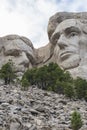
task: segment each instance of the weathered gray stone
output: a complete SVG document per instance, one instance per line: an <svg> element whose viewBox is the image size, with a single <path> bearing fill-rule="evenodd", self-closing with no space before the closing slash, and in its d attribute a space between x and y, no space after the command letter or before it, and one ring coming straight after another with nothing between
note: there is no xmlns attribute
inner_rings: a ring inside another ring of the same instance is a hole
<svg viewBox="0 0 87 130"><path fill-rule="evenodd" d="M4 101L0 104L0 126L2 130L43 130L61 130L65 129L66 130L70 130L71 125L71 115L74 110L77 109L81 114L83 122L83 127L81 127L87 129L87 102L78 100L75 101L65 98L64 95L59 95L51 92L47 92L37 88L38 87L31 88L31 87L26 91L22 91L21 89L21 85L20 87L11 85L10 86L6 86L5 85L6 89L4 89L4 86L0 86L0 90L1 94L0 97L0 101ZM18 95L21 94L21 97L19 101L18 99ZM11 98L12 99L12 103L8 103L8 102ZM9 88L10 93L5 93ZM32 96L29 97L28 94L31 94ZM23 102L23 104L19 103L22 102ZM33 102L33 104L29 103L32 102ZM31 89L32 89L32 93L31 93ZM85 129L81 129L83 130ZM42 97L44 98L41 98Z"/></svg>
<svg viewBox="0 0 87 130"><path fill-rule="evenodd" d="M35 50L30 40L24 37L21 37L17 35L12 35L1 38L0 39L0 54L1 58L0 67L10 59L12 59L14 63L15 61L16 66L16 70L19 71L19 75L26 70L26 68L32 67L36 65L38 66L36 67L42 66L51 62L54 62L60 65L60 67L64 69L64 70L68 70L72 75L74 77L80 76L81 77L87 79L87 52L87 26L86 28L87 22L87 13L69 13L63 12L65 13L58 13L50 18L48 26L48 28L49 44L44 47ZM67 100L64 95L60 95L50 92L44 91L40 89L39 90L36 86L32 86L26 91L22 91L20 85L16 84L16 86L14 85L3 85L3 83L0 83L0 130L55 130L71 130L71 116L72 112L76 109L80 112L82 117L83 123L81 130L87 130L87 102L83 100L83 101L78 100L74 101L67 98ZM64 35L66 32L67 40L63 40L59 44L59 40L62 34ZM71 54L71 53L73 49L79 51L76 51L76 56L75 53ZM69 54L63 54L66 50L69 51ZM23 51L23 57L19 56L20 51L22 53ZM58 56L62 54L62 61L60 56L60 61ZM65 31L63 30L66 28L70 28ZM67 44L70 39L70 44ZM73 47L68 45L74 45ZM74 31L71 31L70 33L70 29ZM21 63L21 60L25 60L23 61ZM78 43L79 40L79 44L75 44ZM67 63L66 61L67 58Z"/></svg>
<svg viewBox="0 0 87 130"><path fill-rule="evenodd" d="M87 12L80 12L76 13L70 12L57 12L57 13L50 17L48 25L48 35L49 39L50 39L58 24L59 24L63 21L67 19L81 19L85 22L84 23L86 22L83 20L87 20Z"/></svg>
<svg viewBox="0 0 87 130"><path fill-rule="evenodd" d="M12 122L10 125L10 130L18 130L18 129L20 125L18 122Z"/></svg>
<svg viewBox="0 0 87 130"><path fill-rule="evenodd" d="M36 61L36 52L33 46L33 45L30 40L24 37L23 37L16 35L7 35L9 36L1 37L0 38L0 69L2 65L6 63L10 60L12 60L14 65L15 71L16 72L18 72L18 76L21 76L26 69L29 68L33 67L36 63L37 59Z"/></svg>
<svg viewBox="0 0 87 130"><path fill-rule="evenodd" d="M80 77L84 79L87 79L87 12L75 13L63 12L59 12L52 16L49 20L47 31L48 32L49 42L46 46L36 49L33 46L33 45L29 39L25 37L16 35L9 35L4 37L0 37L0 69L1 67L1 66L10 60L12 60L14 64L15 69L15 73L16 71L18 76L20 79L21 77L26 70L35 66L39 67L49 63L52 62L56 63L63 69L67 71L69 71L73 78ZM67 31L64 30L68 29L67 30Z"/></svg>
<svg viewBox="0 0 87 130"><path fill-rule="evenodd" d="M48 50L50 50L49 53L47 60L44 62L45 57L42 62L43 64L47 64L50 62L54 62L58 64L61 68L67 71L69 71L73 78L82 77L80 78L87 79L87 12L77 13L59 12L54 15L49 19L48 28L48 35L49 39ZM39 49L43 51L48 47L46 47L43 48L45 49L41 48ZM45 54L46 56L48 52L46 50Z"/></svg>

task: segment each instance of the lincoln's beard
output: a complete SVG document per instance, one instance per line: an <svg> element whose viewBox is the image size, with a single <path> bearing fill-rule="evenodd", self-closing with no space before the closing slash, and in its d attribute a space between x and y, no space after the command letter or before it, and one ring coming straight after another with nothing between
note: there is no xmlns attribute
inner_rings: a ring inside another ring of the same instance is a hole
<svg viewBox="0 0 87 130"><path fill-rule="evenodd" d="M66 70L78 67L80 62L80 56L77 54L73 54L73 55L68 58L69 59L63 60L64 61L59 60L59 66L65 70Z"/></svg>

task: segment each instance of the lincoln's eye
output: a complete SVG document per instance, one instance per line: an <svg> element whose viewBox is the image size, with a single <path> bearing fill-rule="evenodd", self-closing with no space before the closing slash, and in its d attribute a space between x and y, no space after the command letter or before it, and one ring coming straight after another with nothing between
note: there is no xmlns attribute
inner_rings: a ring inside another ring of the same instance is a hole
<svg viewBox="0 0 87 130"><path fill-rule="evenodd" d="M77 34L74 33L70 36L75 36Z"/></svg>
<svg viewBox="0 0 87 130"><path fill-rule="evenodd" d="M71 32L69 35L69 37L73 37L79 35L75 32Z"/></svg>

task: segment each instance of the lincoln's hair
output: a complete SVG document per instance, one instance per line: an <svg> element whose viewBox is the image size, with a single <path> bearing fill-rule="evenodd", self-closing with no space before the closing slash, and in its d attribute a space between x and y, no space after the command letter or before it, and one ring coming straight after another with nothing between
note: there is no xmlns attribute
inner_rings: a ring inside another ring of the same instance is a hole
<svg viewBox="0 0 87 130"><path fill-rule="evenodd" d="M79 22L83 22L82 23L87 25L87 13L83 12L78 13L64 12L59 12L55 14L51 17L50 17L48 25L48 33L49 41L53 33L58 25L59 24L65 20L68 19L77 19L81 21ZM86 32L87 29L84 28L85 30L86 33L87 31Z"/></svg>

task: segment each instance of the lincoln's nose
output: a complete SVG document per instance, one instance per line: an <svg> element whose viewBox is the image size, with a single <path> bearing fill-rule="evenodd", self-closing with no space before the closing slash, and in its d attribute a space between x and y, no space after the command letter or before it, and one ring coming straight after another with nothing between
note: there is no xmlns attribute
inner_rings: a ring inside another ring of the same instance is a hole
<svg viewBox="0 0 87 130"><path fill-rule="evenodd" d="M62 34L59 38L57 42L58 45L60 49L63 49L68 46L68 44L67 40L63 34Z"/></svg>

